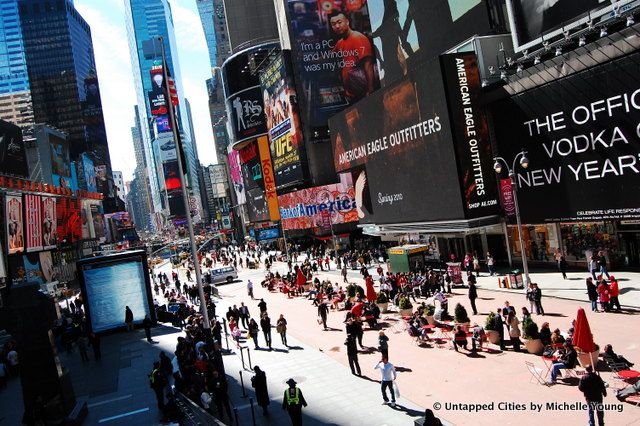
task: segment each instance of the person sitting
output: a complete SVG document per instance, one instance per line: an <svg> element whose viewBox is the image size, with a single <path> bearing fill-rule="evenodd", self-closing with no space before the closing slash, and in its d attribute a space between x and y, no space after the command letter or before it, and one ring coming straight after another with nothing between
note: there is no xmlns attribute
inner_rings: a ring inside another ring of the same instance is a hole
<svg viewBox="0 0 640 426"><path fill-rule="evenodd" d="M344 301L345 297L345 294L341 289L333 298L331 302L331 305L332 309L338 310L338 305L339 303Z"/></svg>
<svg viewBox="0 0 640 426"><path fill-rule="evenodd" d="M377 322L376 318L373 313L373 308L369 305L365 305L363 313L363 318L364 316L365 320L371 329L377 328Z"/></svg>
<svg viewBox="0 0 640 426"><path fill-rule="evenodd" d="M627 397L640 393L640 380L634 384L632 385L616 391L615 395L618 400L621 401L625 401Z"/></svg>
<svg viewBox="0 0 640 426"><path fill-rule="evenodd" d="M553 363L551 369L551 373L550 378L548 384L550 385L556 383L557 377L561 369L571 369L575 368L577 361L577 353L573 346L569 342L564 342L565 353L558 361Z"/></svg>
<svg viewBox="0 0 640 426"><path fill-rule="evenodd" d="M541 327L539 332L539 336L541 340L541 341L544 346L551 345L551 333L550 329L549 324L548 322L544 322Z"/></svg>
<svg viewBox="0 0 640 426"><path fill-rule="evenodd" d="M458 352L458 346L460 346L466 350L468 350L467 345L468 344L467 339L467 334L461 326L458 326L456 331L454 335L453 343L455 351Z"/></svg>
<svg viewBox="0 0 640 426"><path fill-rule="evenodd" d="M551 335L551 343L554 344L561 344L565 343L565 339L562 335L559 329L556 328Z"/></svg>
<svg viewBox="0 0 640 426"><path fill-rule="evenodd" d="M615 364L624 364L628 368L634 367L634 363L628 361L625 357L614 352L611 344L607 344L604 349L604 351L602 355L604 360L608 365Z"/></svg>

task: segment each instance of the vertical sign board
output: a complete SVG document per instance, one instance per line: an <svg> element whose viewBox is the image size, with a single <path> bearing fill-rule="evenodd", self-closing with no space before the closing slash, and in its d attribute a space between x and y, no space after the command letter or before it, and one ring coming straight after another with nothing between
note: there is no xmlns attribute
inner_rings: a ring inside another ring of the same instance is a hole
<svg viewBox="0 0 640 426"><path fill-rule="evenodd" d="M41 201L42 203L42 237L43 247L45 250L55 248L57 243L57 226L56 203L56 198L52 197L42 197Z"/></svg>
<svg viewBox="0 0 640 426"><path fill-rule="evenodd" d="M27 252L42 250L43 246L42 235L42 209L40 196L25 193L24 198L25 209L26 247Z"/></svg>
<svg viewBox="0 0 640 426"><path fill-rule="evenodd" d="M485 112L479 104L481 88L481 82L475 54L471 53L460 53L449 55L442 55L441 59L448 100L450 119L456 154L465 215L468 219L498 214L498 195L487 122Z"/></svg>
<svg viewBox="0 0 640 426"><path fill-rule="evenodd" d="M24 251L23 207L22 196L21 194L5 194L5 206L6 234L8 249L8 254L12 254Z"/></svg>
<svg viewBox="0 0 640 426"><path fill-rule="evenodd" d="M268 138L265 136L258 137L258 147L259 151L263 177L265 188L265 195L269 212L270 220L275 221L280 220L278 201L276 190L276 185L271 160Z"/></svg>

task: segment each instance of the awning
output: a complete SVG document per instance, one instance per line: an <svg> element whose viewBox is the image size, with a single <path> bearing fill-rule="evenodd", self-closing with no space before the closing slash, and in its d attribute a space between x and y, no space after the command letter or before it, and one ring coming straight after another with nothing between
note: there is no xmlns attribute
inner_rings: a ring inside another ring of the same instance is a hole
<svg viewBox="0 0 640 426"><path fill-rule="evenodd" d="M331 240L333 238L330 234L329 236L313 236L313 238L323 241ZM345 238L349 237L350 234L346 233L342 233L344 234L336 234L335 237Z"/></svg>
<svg viewBox="0 0 640 426"><path fill-rule="evenodd" d="M429 234L448 233L467 233L477 231L485 227L500 224L500 216L495 215L467 220L439 221L435 222L408 223L388 224L378 224L357 225L362 228L364 233L370 235L375 235L417 233Z"/></svg>

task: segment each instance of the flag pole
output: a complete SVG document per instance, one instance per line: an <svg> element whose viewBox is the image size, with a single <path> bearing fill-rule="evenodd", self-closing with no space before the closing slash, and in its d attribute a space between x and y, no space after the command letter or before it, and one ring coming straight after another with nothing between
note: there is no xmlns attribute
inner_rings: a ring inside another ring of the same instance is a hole
<svg viewBox="0 0 640 426"><path fill-rule="evenodd" d="M164 94L174 139L179 172L179 176L185 208L186 214L187 225L191 250L191 255L194 266L196 281L200 303L200 310L203 317L205 335L210 338L211 334L210 329L210 324L203 287L201 269L197 254L197 250L189 204L189 199L184 171L182 164L182 152L178 126L169 88L168 69L162 35L159 39L161 46L164 85L166 90Z"/></svg>

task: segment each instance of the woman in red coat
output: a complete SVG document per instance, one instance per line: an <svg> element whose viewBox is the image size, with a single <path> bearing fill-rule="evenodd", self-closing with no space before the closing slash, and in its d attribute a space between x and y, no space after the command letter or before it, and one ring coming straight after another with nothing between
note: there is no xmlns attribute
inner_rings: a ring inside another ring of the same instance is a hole
<svg viewBox="0 0 640 426"><path fill-rule="evenodd" d="M368 275L365 280L366 288L366 297L369 302L375 302L376 298L376 293L374 287L374 281L372 277L373 276Z"/></svg>
<svg viewBox="0 0 640 426"><path fill-rule="evenodd" d="M601 309L608 312L609 310L609 302L610 300L609 289L605 281L603 279L598 286L597 291L599 296L599 300L601 305Z"/></svg>

